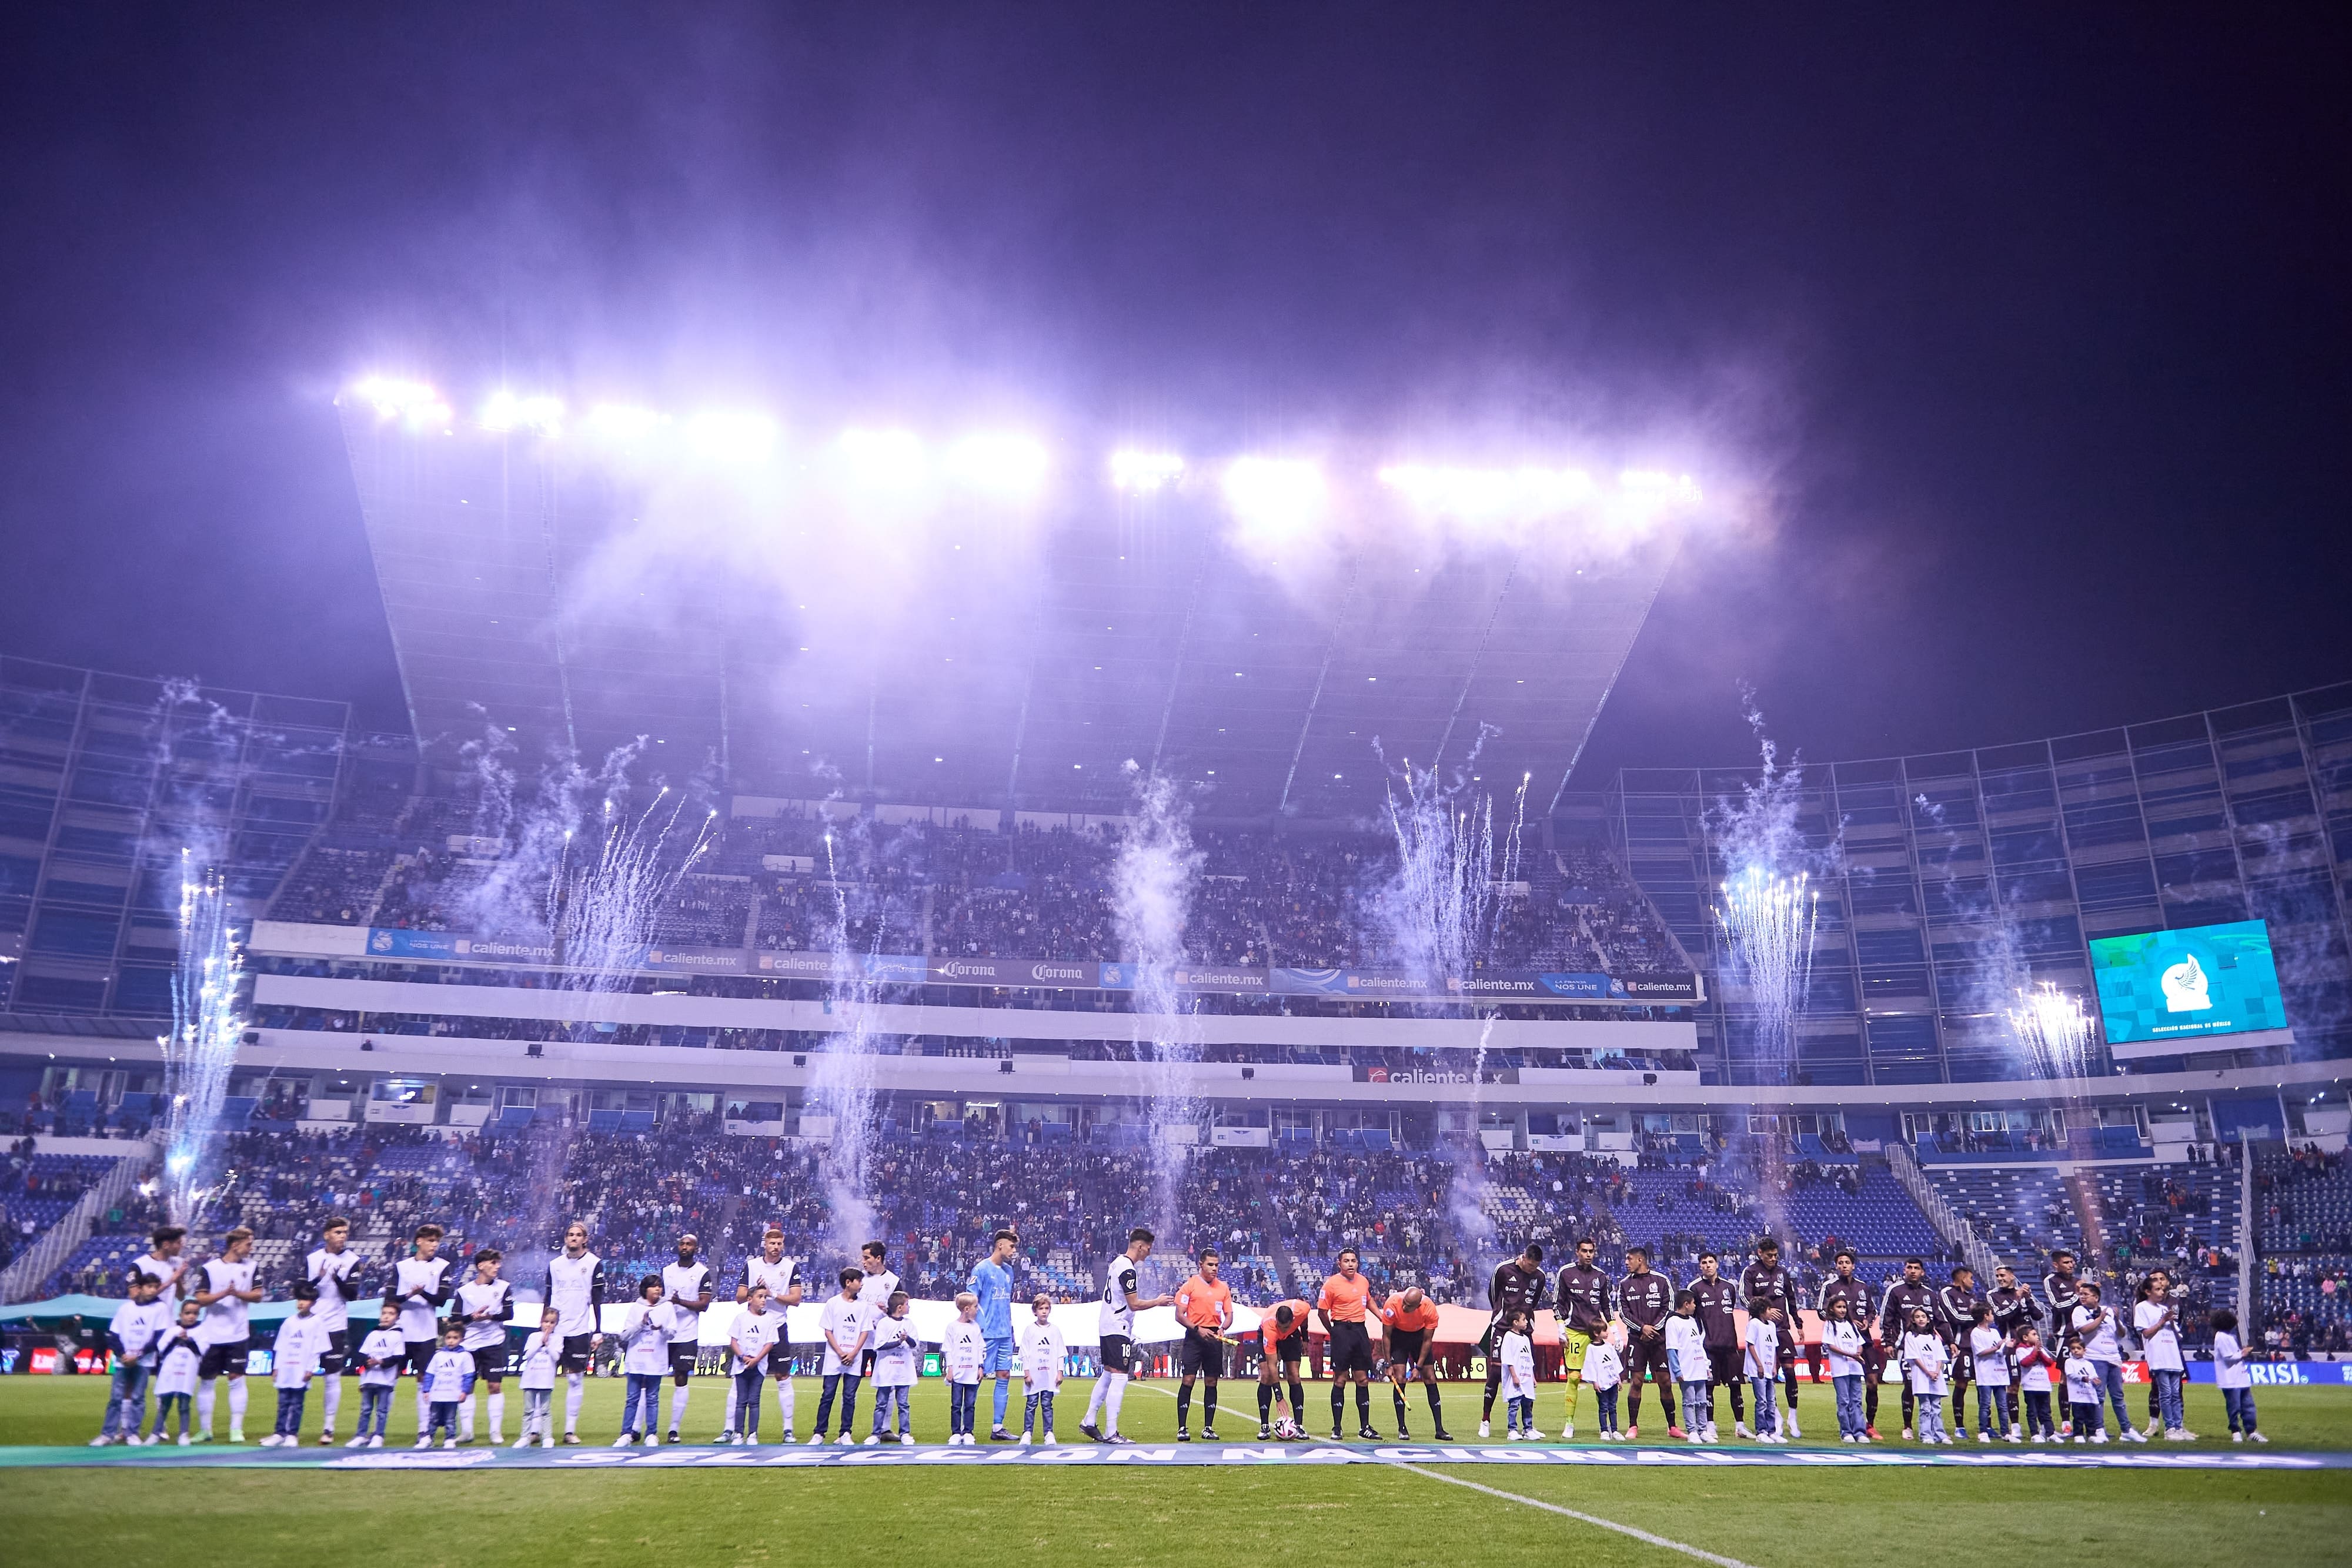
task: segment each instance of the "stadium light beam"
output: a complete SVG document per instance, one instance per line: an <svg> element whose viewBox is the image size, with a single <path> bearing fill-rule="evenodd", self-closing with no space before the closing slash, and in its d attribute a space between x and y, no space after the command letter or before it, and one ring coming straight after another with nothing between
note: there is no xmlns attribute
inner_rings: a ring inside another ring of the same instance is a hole
<svg viewBox="0 0 2352 1568"><path fill-rule="evenodd" d="M643 441L668 422L668 417L651 408L620 403L601 403L591 409L583 423L589 433L600 439L623 443Z"/></svg>
<svg viewBox="0 0 2352 1568"><path fill-rule="evenodd" d="M1237 517L1253 528L1276 538L1301 531L1320 520L1328 501L1328 488L1320 469L1310 462L1244 455L1231 462L1223 475L1223 490L1229 507Z"/></svg>
<svg viewBox="0 0 2352 1568"><path fill-rule="evenodd" d="M883 490L898 490L909 487L921 478L925 453L921 440L912 433L902 429L851 428L842 433L836 444L855 482L863 487Z"/></svg>
<svg viewBox="0 0 2352 1568"><path fill-rule="evenodd" d="M433 387L425 382L373 374L356 382L352 390L357 398L373 407L380 423L402 422L413 429L447 426L454 411Z"/></svg>
<svg viewBox="0 0 2352 1568"><path fill-rule="evenodd" d="M1120 447L1110 455L1108 461L1109 480L1116 490L1134 494L1154 494L1181 481L1186 466L1182 457L1174 454Z"/></svg>
<svg viewBox="0 0 2352 1568"><path fill-rule="evenodd" d="M775 422L764 414L740 411L709 411L692 417L686 428L691 450L699 457L718 462L753 463L766 458L776 445L780 433Z"/></svg>
<svg viewBox="0 0 2352 1568"><path fill-rule="evenodd" d="M547 395L521 396L503 388L488 398L478 420L484 430L500 434L526 428L551 436L560 434L565 410L562 400Z"/></svg>
<svg viewBox="0 0 2352 1568"><path fill-rule="evenodd" d="M1591 498L1595 490L1591 476L1580 469L1528 465L1513 468L1482 468L1402 464L1386 465L1376 472L1376 479L1423 511L1476 518L1542 515L1571 509Z"/></svg>
<svg viewBox="0 0 2352 1568"><path fill-rule="evenodd" d="M1050 465L1049 455L1041 444L1024 435L1000 433L970 434L956 443L948 455L948 469L956 479L971 488L1003 497L1015 498L1033 495L1041 487Z"/></svg>

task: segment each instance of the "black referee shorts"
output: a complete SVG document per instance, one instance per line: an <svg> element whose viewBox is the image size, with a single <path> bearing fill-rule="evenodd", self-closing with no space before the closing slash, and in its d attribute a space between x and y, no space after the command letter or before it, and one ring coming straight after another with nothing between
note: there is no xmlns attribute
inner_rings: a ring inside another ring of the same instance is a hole
<svg viewBox="0 0 2352 1568"><path fill-rule="evenodd" d="M1214 1334L1194 1328L1188 1328L1180 1347L1180 1373L1186 1376L1203 1375L1211 1381L1222 1379L1225 1369L1225 1346Z"/></svg>
<svg viewBox="0 0 2352 1568"><path fill-rule="evenodd" d="M1333 1321L1329 1324L1329 1353L1332 1375L1336 1377L1358 1372L1369 1375L1373 1371L1374 1359L1370 1339L1364 1324L1360 1322Z"/></svg>

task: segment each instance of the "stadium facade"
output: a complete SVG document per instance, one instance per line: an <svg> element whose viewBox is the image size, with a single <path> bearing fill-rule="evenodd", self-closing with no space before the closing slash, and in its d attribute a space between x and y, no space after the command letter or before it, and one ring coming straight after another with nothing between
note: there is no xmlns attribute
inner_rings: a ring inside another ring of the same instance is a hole
<svg viewBox="0 0 2352 1568"><path fill-rule="evenodd" d="M1245 1142L1368 1130L1412 1146L1477 1124L1491 1146L1601 1146L1639 1131L1693 1131L1762 1108L1801 1115L1805 1128L1962 1113L1984 1130L2171 1121L2174 1140L2256 1127L2302 1135L2306 1103L2336 1083L2351 1051L2345 911L2352 837L2352 687L2340 687L2046 743L1809 768L1802 826L1822 846L1840 839L1843 869L1824 892L1811 998L1791 1082L1756 1083L1744 1004L1710 933L1708 886L1721 874L1708 810L1743 775L1628 771L1603 795L1564 794L1539 832L1555 868L1600 851L1622 882L1621 924L1654 919L1665 939L1593 992L1496 1002L1281 989L1283 967L1204 961L1193 1018L1204 1060L1185 1069L1214 1136ZM160 1086L152 1040L167 1009L180 841L213 833L251 931L257 1028L232 1092L320 1118L478 1123L553 1097L607 1125L689 1106L771 1131L795 1130L816 1054L845 1025L823 975L731 903L717 943L682 915L630 983L590 992L543 984L552 954L470 941L442 920L378 927L376 908L418 854L448 852L425 805L456 786L405 738L359 735L339 706L247 694L201 693L11 659L0 667L7 770L0 797L0 924L8 1104L63 1092L96 1113ZM1118 952L1029 953L1026 978L997 956L961 961L918 920L903 943L914 966L873 993L871 1026L898 1041L880 1078L886 1094L1112 1128L1146 1087L1132 1043L1148 1030L1116 981ZM2039 978L2089 991L2087 942L2105 935L2252 918L2273 932L2289 1030L2178 1056L2095 1057L2084 1082L2033 1082L2008 1040L1986 954L1997 933ZM733 852L714 859L711 897L765 874L772 894L816 878L813 861L765 854L757 837L790 802L746 792L723 798ZM955 820L959 832L1086 828L1098 818L869 799L806 803L823 821ZM1344 840L1349 824L1290 821L1254 843ZM1545 919L1580 897L1547 872ZM991 892L1019 920L1020 877Z"/></svg>

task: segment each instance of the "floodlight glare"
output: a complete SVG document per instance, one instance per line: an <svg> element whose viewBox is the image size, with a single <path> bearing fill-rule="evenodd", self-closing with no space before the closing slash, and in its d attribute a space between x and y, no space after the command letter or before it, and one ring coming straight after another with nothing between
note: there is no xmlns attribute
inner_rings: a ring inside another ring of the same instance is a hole
<svg viewBox="0 0 2352 1568"><path fill-rule="evenodd" d="M960 440L949 453L949 468L959 481L972 487L1003 496L1019 496L1034 492L1045 478L1049 460L1044 446L1028 437L1011 434L977 434Z"/></svg>
<svg viewBox="0 0 2352 1568"><path fill-rule="evenodd" d="M523 397L503 388L488 399L480 417L481 428L497 434L527 428L550 435L558 434L565 408L560 399L543 395Z"/></svg>
<svg viewBox="0 0 2352 1568"><path fill-rule="evenodd" d="M919 438L906 430L852 428L842 433L837 444L856 480L862 485L881 488L899 488L913 484L920 476L924 451Z"/></svg>
<svg viewBox="0 0 2352 1568"><path fill-rule="evenodd" d="M1664 502L1697 503L1703 499L1699 486L1688 475L1676 476L1663 471L1630 469L1620 473L1618 484L1620 491L1628 496Z"/></svg>
<svg viewBox="0 0 2352 1568"><path fill-rule="evenodd" d="M775 423L764 415L751 412L712 411L695 415L687 424L687 433L693 451L701 457L722 462L754 462L765 457L774 446L779 434Z"/></svg>
<svg viewBox="0 0 2352 1568"><path fill-rule="evenodd" d="M1376 479L1423 511L1471 517L1540 515L1571 508L1590 497L1593 489L1591 477L1580 470L1528 465L1513 468L1479 468L1394 464L1377 470Z"/></svg>
<svg viewBox="0 0 2352 1568"><path fill-rule="evenodd" d="M668 417L654 410L633 405L603 402L591 410L584 422L589 431L598 438L622 442L641 440L652 434Z"/></svg>
<svg viewBox="0 0 2352 1568"><path fill-rule="evenodd" d="M453 413L434 388L424 382L372 375L356 383L353 393L374 408L380 421L403 420L414 429L448 423Z"/></svg>
<svg viewBox="0 0 2352 1568"><path fill-rule="evenodd" d="M1150 494L1170 486L1179 480L1186 468L1183 459L1175 454L1121 448L1112 453L1108 463L1113 488L1137 494Z"/></svg>
<svg viewBox="0 0 2352 1568"><path fill-rule="evenodd" d="M1310 462L1245 456L1230 463L1223 475L1223 488L1228 504L1237 517L1254 528L1280 533L1313 523L1321 516L1326 501L1326 486L1319 469Z"/></svg>

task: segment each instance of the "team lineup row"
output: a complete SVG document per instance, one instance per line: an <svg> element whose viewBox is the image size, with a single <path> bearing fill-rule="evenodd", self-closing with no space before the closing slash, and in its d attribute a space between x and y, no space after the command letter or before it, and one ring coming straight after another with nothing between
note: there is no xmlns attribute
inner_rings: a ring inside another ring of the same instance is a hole
<svg viewBox="0 0 2352 1568"><path fill-rule="evenodd" d="M2137 1333L2155 1385L2151 1426L2181 1438L2179 1337L2164 1275L2153 1274L2127 1324L2062 1250L2037 1294L2003 1266L1986 1292L1964 1266L1933 1287L1917 1258L1878 1293L1854 1276L1855 1255L1842 1249L1814 1300L1822 1333L1802 1351L1836 1388L1841 1437L1874 1442L1880 1384L1891 1365L1901 1384L1906 1438L1944 1439L1943 1400L1979 1387L1979 1440L2105 1440L2101 1408L2111 1398L2123 1437L2141 1438L2123 1409L2123 1340ZM490 1442L504 1441L504 1382L516 1376L525 1397L520 1442L557 1446L553 1392L565 1388L561 1442L575 1445L588 1366L603 1342L607 1280L583 1224L571 1225L542 1281L539 1317L517 1351L509 1333L520 1304L495 1249L476 1251L466 1269L441 1254L442 1228L425 1223L392 1271L375 1328L354 1340L348 1221L325 1223L272 1349L278 1409L268 1446L296 1442L311 1379L321 1376L325 1443L334 1441L345 1374L356 1374L362 1398L354 1445L380 1446L400 1373L415 1376L419 1444L473 1442L480 1389ZM1738 1436L1771 1443L1798 1436L1799 1292L1769 1239L1735 1282L1707 1253L1680 1290L1633 1247L1618 1280L1597 1269L1589 1238L1554 1278L1535 1244L1497 1266L1490 1281L1480 1437L1503 1394L1510 1436L1536 1437L1535 1313L1556 1303L1567 1401L1562 1435L1572 1439L1582 1386L1592 1385L1601 1439L1638 1437L1643 1381L1654 1383L1671 1438L1717 1442L1713 1390L1727 1388ZM191 1265L183 1230L165 1226L128 1270L131 1297L109 1328L117 1385L97 1444L158 1442L176 1415L181 1443L212 1441L216 1386L229 1381L229 1442L242 1442L255 1272L251 1233L230 1230L219 1256ZM1285 1300L1260 1313L1259 1437L1302 1436L1310 1315L1319 1313L1328 1341L1332 1437L1343 1438L1346 1389L1355 1386L1358 1437L1373 1440L1370 1384L1381 1363L1370 1323L1380 1322L1399 1437L1409 1437L1406 1388L1422 1383L1436 1437L1447 1440L1435 1364L1437 1306L1414 1288L1380 1299L1348 1248L1312 1301ZM1015 1233L1004 1228L973 1269L940 1343L954 1444L976 1442L978 1385L993 1382L992 1441L1050 1440L1068 1350L1042 1295L1016 1333L1013 1300ZM876 1389L870 1442L912 1441L908 1406L920 1345L883 1243L868 1242L818 1312L822 1391L809 1442L851 1441L861 1383ZM1203 1383L1203 1437L1211 1440L1236 1314L1213 1248L1172 1295L1141 1296L1139 1271L1155 1239L1139 1228L1106 1270L1098 1319L1100 1368L1079 1430L1112 1444L1135 1359L1134 1313L1172 1305L1179 1327L1178 1440L1189 1440L1192 1394ZM614 1335L627 1388L620 1444L657 1440L661 1379L672 1380L667 1435L678 1442L718 1281L691 1233L677 1239L676 1261L643 1277ZM801 1304L805 1285L773 1226L733 1291L722 1443L757 1441L765 1381L775 1385L784 1441L795 1440L795 1397L783 1309ZM2258 1437L2234 1322L2218 1323L2216 1356L2234 1437ZM1013 1371L1025 1384L1020 1431L1007 1427ZM161 1397L153 1430L142 1436L149 1383ZM2048 1407L2063 1387L2066 1419L2053 1426Z"/></svg>

